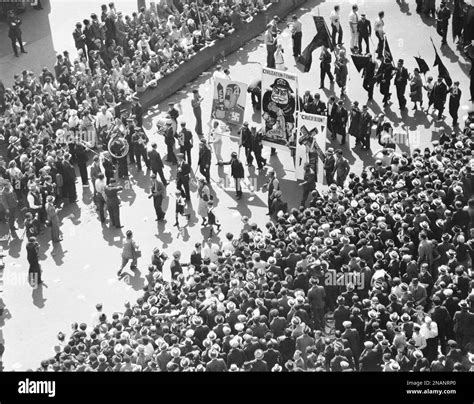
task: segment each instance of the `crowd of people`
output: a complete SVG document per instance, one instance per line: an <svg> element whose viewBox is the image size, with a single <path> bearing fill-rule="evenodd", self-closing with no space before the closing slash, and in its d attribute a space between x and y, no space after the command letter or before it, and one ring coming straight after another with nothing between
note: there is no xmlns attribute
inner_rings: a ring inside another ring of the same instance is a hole
<svg viewBox="0 0 474 404"><path fill-rule="evenodd" d="M154 248L143 293L135 302L126 302L123 313L106 314L100 304L91 324L73 323L70 338L59 332L54 357L43 361L37 371L469 371L474 369L474 304L472 264L474 257L474 184L472 180L472 143L474 116L472 111L461 129L445 134L434 147L394 156L390 148L382 150L380 158L359 176L351 172L341 150L329 150L324 167L329 191L316 191L313 167L306 165L301 207L289 209L283 201L277 175L271 169L267 186L270 219L263 230L244 216L242 232L229 232L219 244L211 237L198 244L188 260L178 250L170 256ZM8 143L9 167L2 167L1 212L14 234L21 207L26 208L25 221L31 274L41 283L37 236L45 223L50 225L53 242L61 239L56 211L66 197L73 204L77 199L74 164L78 165L84 187L91 180L101 222L107 208L112 226L121 228L116 177L128 176L128 160L141 170L142 159L152 172L152 194L158 221L163 218L161 204L167 181L163 174L163 163L155 145L146 153L147 136L142 128L143 111L137 99L129 97L154 80L137 80L166 46L169 38L188 24L195 6L177 8L177 1L159 2L156 14L143 10L128 20L128 37L120 44L120 18L113 5L103 6L102 25L95 16L88 25L100 27L89 43L86 30L77 25L79 59L72 64L68 54L59 55L53 74L46 67L38 79L28 70L15 77L13 89L7 90L0 133ZM177 164L176 225L181 216L189 193L190 141L184 121L178 132L179 113L171 103L163 132L168 149L168 162ZM369 148L370 133L360 131L362 120L368 129L373 121L364 107L355 134L355 120L333 96L324 108L318 96L308 94L301 106L306 111L330 116L331 133L343 136L337 126L350 121L349 130L362 146ZM199 164L203 178L198 181L199 212L204 224L221 227L213 213L212 195L208 187L211 150L204 136L200 142ZM251 166L254 152L259 168L265 166L258 132L244 124L240 141L246 149L247 164ZM119 276L128 262L136 269L138 247L128 231ZM238 198L244 168L234 153L229 162L218 161L231 166ZM204 6L195 18L206 21L205 11L217 10L221 18L225 14L226 2ZM98 146L111 151L95 157L89 173L87 169L88 149ZM376 122L380 141L389 130L383 116ZM246 12L244 6L257 8L260 3L242 0L232 5ZM201 98L196 90L193 105L198 118ZM114 139L127 138L127 154ZM295 18L292 24L292 36L301 39ZM153 34L164 42L156 48L150 44ZM106 52L124 51L123 62ZM167 27L150 24L157 14ZM176 51L157 63L160 67ZM401 65L395 73L406 77ZM175 155L175 138L181 147ZM295 56L301 51L296 43ZM164 275L169 268L171 279Z"/></svg>
<svg viewBox="0 0 474 404"><path fill-rule="evenodd" d="M326 192L312 191L309 207L293 208L287 213L279 212L277 220L268 222L263 230L243 217L244 225L241 233L228 233L220 245L209 239L202 245L198 242L190 257L183 259L177 250L170 258L157 248L153 251L143 295L134 302L126 302L123 313L106 314L100 306L92 324L73 324L71 336L67 341L61 333L55 356L42 362L39 371L358 371L472 371L474 367L474 300L472 271L474 228L473 179L471 170L474 115L470 113L462 132L444 137L430 149L415 150L397 163L377 165L358 175L350 174L348 187L342 188L333 183ZM164 267L169 259L172 282L163 281Z"/></svg>

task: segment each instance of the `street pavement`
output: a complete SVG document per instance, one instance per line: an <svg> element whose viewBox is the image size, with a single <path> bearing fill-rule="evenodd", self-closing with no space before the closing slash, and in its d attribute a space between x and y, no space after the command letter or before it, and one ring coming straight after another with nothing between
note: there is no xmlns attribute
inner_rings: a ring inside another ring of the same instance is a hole
<svg viewBox="0 0 474 404"><path fill-rule="evenodd" d="M53 356L59 330L69 335L71 322L90 322L96 303L102 303L106 313L121 312L125 301L136 299L142 289L152 249L157 246L170 253L179 249L186 262L195 243L209 237L209 229L202 229L195 212L198 202L196 188L192 186L191 219L181 232L174 226L174 180L167 188L168 197L164 203L167 212L166 221L156 225L152 201L147 199L149 181L148 174L131 167L131 179L123 182L121 217L124 228L120 230L102 226L95 212L90 188L82 188L78 182L79 203L64 207L61 213L64 242L53 247L48 233L40 237L43 277L47 286L32 290L25 280L28 268L22 229L17 232L19 237L3 245L7 251L3 281L4 316L0 317L0 341L5 344L4 365L5 370L24 370L37 367L41 360ZM38 73L43 65L53 66L56 52L66 50L75 55L72 33L76 21L86 18L93 12L99 13L99 3L91 1L46 0L42 11L30 10L22 16L27 55L15 58L11 49L5 25L0 24L0 64L2 80L9 85L14 74L28 68ZM432 20L423 20L415 11L414 0L407 5L387 0L358 1L360 12L366 12L373 25L378 11L385 10L385 28L394 59L403 58L410 73L416 65L413 57L421 55L431 67L434 60L434 51L430 41L430 35L439 50L440 42ZM247 170L243 198L237 202L230 177L230 168L213 166L211 170L212 190L215 194L216 216L223 224L219 239L228 231L237 235L242 227L241 218L246 216L263 228L267 220L267 195L262 190L268 168L261 172L252 167ZM156 140L161 151L166 151L163 140L156 132L156 123L166 110L170 101L178 103L182 113L179 119L187 122L188 128L193 129L195 124L190 103L193 89L198 88L203 98L203 119L206 127L212 102L211 69L168 99L150 109L143 124L151 140ZM374 115L383 111L399 130L408 130L418 144L411 146L424 148L437 139L439 127L450 131L451 117L436 123L435 116L410 110L402 117L399 110L394 87L391 105L387 109L382 106L380 93L376 87L374 100L369 109ZM229 67L232 79L247 82L259 76L266 59L265 46L259 37L221 61L224 67ZM270 157L266 147L263 154L280 179L284 198L291 207L299 205L302 191L295 180L293 160L287 151L279 150L276 156ZM462 91L460 117L466 114L469 102L469 64L457 51L449 35L448 46L438 51L454 80L459 80ZM116 278L124 233L131 228L144 256L139 260L139 271L125 283ZM301 72L292 57L290 33L283 31L281 38L285 51L285 62L289 72L298 74L300 90L319 91L319 50L314 53L312 70L306 74ZM303 49L317 32L311 16L319 14L327 18L336 2L307 1L296 13L303 23ZM374 161L371 155L381 148L372 139L372 150L368 152L355 148L351 138L343 149L353 171L359 173ZM359 74L350 63L346 105L357 99L362 106L367 99ZM341 0L341 18L347 47L349 40L348 16L351 2ZM233 136L224 140L223 156L230 156L231 151L238 151L237 138ZM246 120L257 126L261 117L252 110L250 98L247 103ZM135 7L136 1L114 1L118 9L130 14ZM195 136L192 169L196 170L199 139ZM339 94L339 88L321 91L323 101L333 93ZM175 178L175 167L165 166L165 177ZM430 75L437 76L436 68L431 68ZM409 151L408 146L402 146L399 151Z"/></svg>

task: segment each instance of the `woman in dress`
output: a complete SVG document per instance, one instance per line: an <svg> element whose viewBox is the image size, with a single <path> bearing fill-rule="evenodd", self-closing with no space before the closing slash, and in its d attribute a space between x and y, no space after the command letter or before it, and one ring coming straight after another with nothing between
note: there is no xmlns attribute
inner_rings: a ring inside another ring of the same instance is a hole
<svg viewBox="0 0 474 404"><path fill-rule="evenodd" d="M199 197L198 210L198 215L202 217L203 221L201 226L205 226L206 224L208 212L207 208L207 204L210 199L210 190L204 178L199 178L198 183L198 193Z"/></svg>
<svg viewBox="0 0 474 404"><path fill-rule="evenodd" d="M49 195L46 199L46 208L47 222L51 229L51 234L52 242L55 243L62 241L60 234L58 211L54 205L54 197Z"/></svg>
<svg viewBox="0 0 474 404"><path fill-rule="evenodd" d="M412 76L410 80L410 97L413 103L414 103L413 110L417 110L418 108L417 104L419 101L420 105L420 108L422 108L422 93L423 83L421 78L420 73L418 68L415 68Z"/></svg>
<svg viewBox="0 0 474 404"><path fill-rule="evenodd" d="M341 98L345 97L345 93L347 81L348 71L347 67L348 61L345 50L341 49L338 54L336 58L335 64L335 68L336 82L341 89Z"/></svg>

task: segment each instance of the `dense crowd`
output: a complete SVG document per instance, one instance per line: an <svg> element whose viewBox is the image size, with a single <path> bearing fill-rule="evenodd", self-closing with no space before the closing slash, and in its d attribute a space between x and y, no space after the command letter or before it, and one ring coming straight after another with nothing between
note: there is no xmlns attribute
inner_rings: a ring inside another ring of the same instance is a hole
<svg viewBox="0 0 474 404"><path fill-rule="evenodd" d="M474 205L471 166L474 113L470 113L462 132L442 136L432 149L416 150L410 155L404 154L397 164L388 162L368 169L359 176L350 173L348 187L342 188L333 183L326 192L313 191L309 207L279 213L276 221L267 223L263 230L245 219L241 234L227 233L225 241L218 245L210 239L202 245L198 243L186 264L178 251L170 258L157 248L153 251L143 295L134 303L126 302L123 313L105 314L99 304L92 324L74 324L69 341L60 333L55 357L41 362L40 371L371 371L472 371L474 362L474 302L472 271L474 255ZM169 259L173 282L163 282L163 267Z"/></svg>

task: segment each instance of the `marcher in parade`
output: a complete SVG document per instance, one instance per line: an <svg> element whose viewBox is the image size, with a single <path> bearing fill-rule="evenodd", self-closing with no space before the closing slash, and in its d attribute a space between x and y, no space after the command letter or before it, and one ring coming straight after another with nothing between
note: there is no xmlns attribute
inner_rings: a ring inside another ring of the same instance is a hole
<svg viewBox="0 0 474 404"><path fill-rule="evenodd" d="M212 197L209 186L207 184L205 178L198 178L198 193L199 201L198 206L197 213L202 219L201 225L205 227L207 220L207 204L211 199Z"/></svg>
<svg viewBox="0 0 474 404"><path fill-rule="evenodd" d="M155 175L158 174L160 177L161 181L165 187L169 184L167 182L163 172L164 165L160 154L157 150L157 145L155 142L151 142L151 149L148 153L148 158L150 166L150 168Z"/></svg>
<svg viewBox="0 0 474 404"><path fill-rule="evenodd" d="M104 190L107 209L109 214L110 222L111 226L113 226L118 229L123 228L121 224L120 217L120 200L117 193L123 190L123 186L117 186L115 178L112 178L106 186Z"/></svg>
<svg viewBox="0 0 474 404"><path fill-rule="evenodd" d="M403 59L399 59L397 65L395 69L395 74L394 83L396 88L398 101L400 110L406 109L406 103L405 92L409 77L408 70L404 67L404 63Z"/></svg>
<svg viewBox="0 0 474 404"><path fill-rule="evenodd" d="M207 141L205 138L201 138L199 150L199 154L198 165L200 172L205 178L207 183L210 184L210 170L212 155L212 153Z"/></svg>
<svg viewBox="0 0 474 404"><path fill-rule="evenodd" d="M200 95L198 90L196 89L194 90L193 91L193 97L191 101L191 104L193 109L193 113L195 117L196 122L195 129L196 134L200 137L204 136L202 126L202 115L201 104L203 100L203 99Z"/></svg>
<svg viewBox="0 0 474 404"><path fill-rule="evenodd" d="M358 49L361 54L362 52L362 41L364 41L366 48L366 54L370 53L369 39L371 38L372 30L371 23L366 17L366 13L361 13L361 19L357 22L358 40Z"/></svg>
<svg viewBox="0 0 474 404"><path fill-rule="evenodd" d="M238 158L237 152L231 152L231 160L228 162L223 162L222 165L231 165L231 176L233 177L235 186L236 194L237 199L241 199L242 195L242 191L241 182L245 176L243 164L241 162Z"/></svg>
<svg viewBox="0 0 474 404"><path fill-rule="evenodd" d="M288 24L292 35L293 49L293 54L294 58L298 58L301 54L302 32L302 25L297 16L298 15L293 15L292 17L292 21Z"/></svg>
<svg viewBox="0 0 474 404"><path fill-rule="evenodd" d="M410 98L414 105L412 109L417 111L418 107L417 103L420 102L420 110L422 107L423 101L422 97L423 97L422 91L423 85L422 79L418 68L415 68L413 74L410 78ZM428 94L429 99L431 94ZM429 104L428 107L429 110Z"/></svg>
<svg viewBox="0 0 474 404"><path fill-rule="evenodd" d="M449 91L449 113L453 121L452 123L453 127L459 126L458 125L458 112L460 104L460 101L462 93L460 88L459 87L459 81L454 81L453 85Z"/></svg>
<svg viewBox="0 0 474 404"><path fill-rule="evenodd" d="M340 23L340 14L339 16L340 7L339 5L335 5L333 11L332 10L330 15L331 27L332 32L331 30L332 43L335 44L342 45L343 33L342 27ZM336 35L337 37L337 42L336 39Z"/></svg>
<svg viewBox="0 0 474 404"><path fill-rule="evenodd" d="M150 194L149 198L153 198L153 204L156 216L156 221L160 221L164 220L165 216L165 212L163 211L162 206L163 201L166 196L166 189L164 184L158 180L156 174L152 172L151 176L151 187Z"/></svg>
<svg viewBox="0 0 474 404"><path fill-rule="evenodd" d="M320 89L325 87L324 86L325 77L327 74L332 84L334 81L334 77L331 72L331 62L332 58L331 54L328 49L324 44L322 47L320 59L321 60L320 67L321 73L320 80Z"/></svg>
<svg viewBox="0 0 474 404"><path fill-rule="evenodd" d="M135 241L133 239L133 233L131 230L127 230L126 235L126 239L123 244L122 255L121 253L122 261L119 271L116 273L119 278L122 276L122 272L131 259L131 265L130 267L132 271L137 271L137 261L140 255L139 248Z"/></svg>

